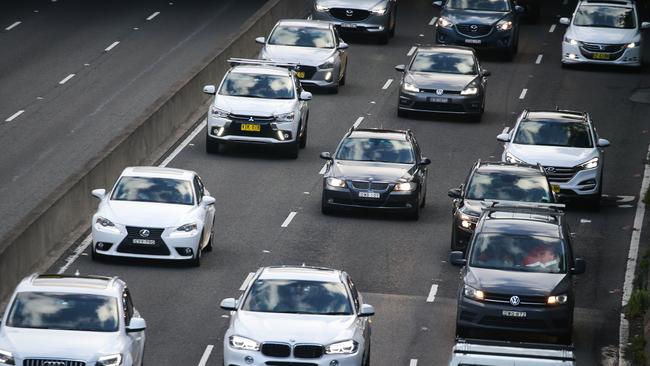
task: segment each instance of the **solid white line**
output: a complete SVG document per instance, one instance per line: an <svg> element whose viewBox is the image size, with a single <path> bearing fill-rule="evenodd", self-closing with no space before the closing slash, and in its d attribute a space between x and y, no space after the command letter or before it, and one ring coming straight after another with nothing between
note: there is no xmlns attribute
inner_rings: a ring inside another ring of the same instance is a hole
<svg viewBox="0 0 650 366"><path fill-rule="evenodd" d="M59 82L60 85L64 84L75 76L75 74L70 74L67 76Z"/></svg>
<svg viewBox="0 0 650 366"><path fill-rule="evenodd" d="M392 84L393 80L394 79L388 79L384 85L383 85L382 89L384 90L388 89L388 87Z"/></svg>
<svg viewBox="0 0 650 366"><path fill-rule="evenodd" d="M436 294L437 294L438 286L437 284L433 284L431 287L430 292L426 300L426 302L434 302Z"/></svg>
<svg viewBox="0 0 650 366"><path fill-rule="evenodd" d="M18 111L5 120L5 122L10 122L25 112L25 110L20 110Z"/></svg>
<svg viewBox="0 0 650 366"><path fill-rule="evenodd" d="M20 21L17 21L4 29L7 31L8 31L16 27L23 22Z"/></svg>
<svg viewBox="0 0 650 366"><path fill-rule="evenodd" d="M106 52L110 51L112 49L117 46L120 42L121 41L116 41L114 42L105 49Z"/></svg>
<svg viewBox="0 0 650 366"><path fill-rule="evenodd" d="M430 21L430 22L427 24L431 26L435 24L438 18L434 16Z"/></svg>
<svg viewBox="0 0 650 366"><path fill-rule="evenodd" d="M161 162L160 167L165 167L190 143L207 124L207 119L203 120L181 144L179 144L175 150Z"/></svg>
<svg viewBox="0 0 650 366"><path fill-rule="evenodd" d="M288 226L292 220L297 214L297 212L290 212L290 213L286 219L284 221L281 226L282 227L288 227Z"/></svg>
<svg viewBox="0 0 650 366"><path fill-rule="evenodd" d="M410 366L417 366L418 361L416 360L418 359L411 359L409 365Z"/></svg>
<svg viewBox="0 0 650 366"><path fill-rule="evenodd" d="M150 16L145 19L148 21L149 21L153 19L161 13L159 12L154 12L154 13L150 15Z"/></svg>
<svg viewBox="0 0 650 366"><path fill-rule="evenodd" d="M552 24L549 29L549 33L553 33L556 27L556 24Z"/></svg>
<svg viewBox="0 0 650 366"><path fill-rule="evenodd" d="M622 307L625 307L629 302L633 289L633 285L641 235L646 206L642 199L637 200L637 207L633 225L633 229L630 244L623 288ZM629 324L623 313L621 313L621 320L619 328L619 365L623 365L627 363L623 358L623 354L628 342L628 335ZM640 191L639 197L643 197L650 184L650 165L646 164ZM646 157L650 152L650 145Z"/></svg>
<svg viewBox="0 0 650 366"><path fill-rule="evenodd" d="M354 122L353 126L355 129L361 124L364 119L364 118L362 115L360 118L359 116L355 122Z"/></svg>
<svg viewBox="0 0 650 366"><path fill-rule="evenodd" d="M543 54L539 54L535 62L535 64L540 64L542 60L543 56Z"/></svg>
<svg viewBox="0 0 650 366"><path fill-rule="evenodd" d="M325 163L319 172L320 175L323 175L325 173L327 165L327 163Z"/></svg>
<svg viewBox="0 0 650 366"><path fill-rule="evenodd" d="M214 346L212 345L207 345L207 346L199 362L198 366L204 366L206 365Z"/></svg>
<svg viewBox="0 0 650 366"><path fill-rule="evenodd" d="M527 90L529 89L524 88L521 93L519 97L520 100L523 100L525 97L527 93Z"/></svg>
<svg viewBox="0 0 650 366"><path fill-rule="evenodd" d="M412 56L417 49L417 47L413 46L414 47L410 47L412 48L408 51L407 56L410 56L408 57Z"/></svg>
<svg viewBox="0 0 650 366"><path fill-rule="evenodd" d="M242 284L239 289L240 291L244 291L246 288L248 284L251 280L255 274L255 272L250 272L247 276Z"/></svg>
<svg viewBox="0 0 650 366"><path fill-rule="evenodd" d="M92 242L91 235L88 235L82 242L73 252L73 254L66 259L65 263L59 270L56 274L63 274L72 264L86 249Z"/></svg>

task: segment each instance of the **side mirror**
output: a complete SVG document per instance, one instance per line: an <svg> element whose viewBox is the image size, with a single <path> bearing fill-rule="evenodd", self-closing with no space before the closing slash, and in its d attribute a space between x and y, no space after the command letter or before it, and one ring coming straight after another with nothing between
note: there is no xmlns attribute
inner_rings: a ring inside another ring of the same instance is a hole
<svg viewBox="0 0 650 366"><path fill-rule="evenodd" d="M235 311L236 309L237 303L235 299L233 298L227 298L223 300L222 300L220 305L221 309L229 311Z"/></svg>
<svg viewBox="0 0 650 366"><path fill-rule="evenodd" d="M482 70L481 75L482 76L487 77L491 75L491 72L488 70Z"/></svg>
<svg viewBox="0 0 650 366"><path fill-rule="evenodd" d="M515 8L515 12L521 14L525 12L525 8L519 5L516 5Z"/></svg>
<svg viewBox="0 0 650 366"><path fill-rule="evenodd" d="M95 189L91 191L91 194L95 197L101 200L102 199L106 196L106 190L104 189Z"/></svg>
<svg viewBox="0 0 650 366"><path fill-rule="evenodd" d="M321 152L320 154L320 158L326 160L332 160L332 158L330 152Z"/></svg>
<svg viewBox="0 0 650 366"><path fill-rule="evenodd" d="M597 142L597 146L600 147L606 147L610 146L610 144L609 140L605 139L599 138Z"/></svg>
<svg viewBox="0 0 650 366"><path fill-rule="evenodd" d="M373 306L368 304L362 304L358 315L360 317L367 317L375 315L375 310Z"/></svg>
<svg viewBox="0 0 650 366"><path fill-rule="evenodd" d="M443 1L433 1L432 5L434 6L441 7L443 6Z"/></svg>
<svg viewBox="0 0 650 366"><path fill-rule="evenodd" d="M464 257L464 255L462 251L452 251L449 255L449 261L452 265L457 266L462 266L466 265L467 261Z"/></svg>
<svg viewBox="0 0 650 366"><path fill-rule="evenodd" d="M462 192L460 188L453 188L448 191L448 196L455 199L459 199L462 198Z"/></svg>
<svg viewBox="0 0 650 366"><path fill-rule="evenodd" d="M255 42L259 44L263 44L267 43L265 41L265 37L257 37L256 39L255 37Z"/></svg>
<svg viewBox="0 0 650 366"><path fill-rule="evenodd" d="M581 258L575 258L573 267L570 271L574 274L583 274L586 270L586 262Z"/></svg>
<svg viewBox="0 0 650 366"><path fill-rule="evenodd" d="M419 165L424 166L430 165L431 164L431 160L428 158L427 157L423 157L420 162Z"/></svg>
<svg viewBox="0 0 650 366"><path fill-rule="evenodd" d="M308 101L312 100L312 93L306 91L302 91L300 94L299 99L302 101Z"/></svg>
<svg viewBox="0 0 650 366"><path fill-rule="evenodd" d="M510 135L507 133L504 133L497 135L497 140L501 142L509 142L510 140Z"/></svg>
<svg viewBox="0 0 650 366"><path fill-rule="evenodd" d="M641 29L644 30L649 29L650 27L650 22L642 22L641 25Z"/></svg>
<svg viewBox="0 0 650 366"><path fill-rule="evenodd" d="M559 23L563 25L570 25L570 18L566 17L562 17L559 19Z"/></svg>
<svg viewBox="0 0 650 366"><path fill-rule="evenodd" d="M400 72L404 72L406 67L405 66L404 64L400 64L395 66L395 70Z"/></svg>
<svg viewBox="0 0 650 366"><path fill-rule="evenodd" d="M133 317L126 328L126 332L128 333L132 333L144 331L146 328L146 322L143 318L139 317Z"/></svg>
<svg viewBox="0 0 650 366"><path fill-rule="evenodd" d="M210 196L204 196L201 201L201 204L205 206L209 206L215 204L216 201L214 197Z"/></svg>
<svg viewBox="0 0 650 366"><path fill-rule="evenodd" d="M216 87L213 85L206 85L205 87L204 85L203 91L204 93L213 95L216 94Z"/></svg>
<svg viewBox="0 0 650 366"><path fill-rule="evenodd" d="M337 47L339 50L343 50L348 49L349 45L345 42L341 41L338 45Z"/></svg>

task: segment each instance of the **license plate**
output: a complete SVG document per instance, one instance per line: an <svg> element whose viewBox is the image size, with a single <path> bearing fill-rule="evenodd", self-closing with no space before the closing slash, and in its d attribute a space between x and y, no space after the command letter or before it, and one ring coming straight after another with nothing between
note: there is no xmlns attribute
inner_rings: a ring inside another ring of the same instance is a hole
<svg viewBox="0 0 650 366"><path fill-rule="evenodd" d="M359 197L364 198L380 198L380 194L375 192L359 192Z"/></svg>
<svg viewBox="0 0 650 366"><path fill-rule="evenodd" d="M477 39L465 39L465 43L472 44L481 44L482 42L481 40Z"/></svg>
<svg viewBox="0 0 650 366"><path fill-rule="evenodd" d="M303 71L295 71L296 75L299 79L303 79L305 76L305 72Z"/></svg>
<svg viewBox="0 0 650 366"><path fill-rule="evenodd" d="M527 316L527 314L526 312L514 311L509 311L503 310L502 313L503 316L510 317L517 317L522 318Z"/></svg>
<svg viewBox="0 0 650 366"><path fill-rule="evenodd" d="M557 184L552 184L551 187L553 192L557 194L558 193L560 193L560 189L561 190L559 185Z"/></svg>
<svg viewBox="0 0 650 366"><path fill-rule="evenodd" d="M343 28L357 28L357 24L353 23L341 23L340 27L341 26Z"/></svg>
<svg viewBox="0 0 650 366"><path fill-rule="evenodd" d="M241 131L256 132L260 132L261 130L261 126L258 124L242 124L241 127Z"/></svg>
<svg viewBox="0 0 650 366"><path fill-rule="evenodd" d="M151 245L153 245L156 243L155 240L149 239L132 239L133 244Z"/></svg>
<svg viewBox="0 0 650 366"><path fill-rule="evenodd" d="M437 103L448 103L449 101L449 99L448 98L434 97L428 97L427 100L428 102Z"/></svg>
<svg viewBox="0 0 650 366"><path fill-rule="evenodd" d="M594 59L605 60L609 60L610 58L610 54L604 53L594 53L593 56Z"/></svg>

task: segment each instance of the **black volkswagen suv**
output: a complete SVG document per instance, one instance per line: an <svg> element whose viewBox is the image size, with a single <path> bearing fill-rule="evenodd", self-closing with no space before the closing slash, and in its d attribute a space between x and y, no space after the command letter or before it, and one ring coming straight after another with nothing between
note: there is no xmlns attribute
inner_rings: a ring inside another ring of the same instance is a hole
<svg viewBox="0 0 650 366"><path fill-rule="evenodd" d="M465 338L476 331L488 331L492 334L505 332L528 333L557 337L561 343L571 343L574 302L573 275L584 273L586 262L573 256L570 233L562 213L557 205L526 204L503 206L497 205L484 209L465 257L463 252L455 251L450 254L450 263L462 267L461 274L462 282L459 291L456 327L457 336Z"/></svg>

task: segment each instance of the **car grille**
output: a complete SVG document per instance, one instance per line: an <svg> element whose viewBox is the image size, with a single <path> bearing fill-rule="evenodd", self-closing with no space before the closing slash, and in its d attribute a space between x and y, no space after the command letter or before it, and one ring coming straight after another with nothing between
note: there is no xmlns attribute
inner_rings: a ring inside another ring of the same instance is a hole
<svg viewBox="0 0 650 366"><path fill-rule="evenodd" d="M420 92L427 93L438 94L435 92L439 89L422 89L421 87ZM441 95L450 94L460 94L461 92L462 91L447 90L443 90L443 94Z"/></svg>
<svg viewBox="0 0 650 366"><path fill-rule="evenodd" d="M542 296L518 296L520 300L520 305L546 305L546 297ZM489 293L485 293L485 300L488 301L505 303L509 303L510 299L512 295L499 294Z"/></svg>
<svg viewBox="0 0 650 366"><path fill-rule="evenodd" d="M271 123L275 121L275 117L271 116L253 116L247 115L229 114L229 118L231 122L224 131L223 135L247 136L252 137L258 137L277 138L276 132L271 128ZM260 131L241 131L241 124L256 124L260 125Z"/></svg>
<svg viewBox="0 0 650 366"><path fill-rule="evenodd" d="M462 104L448 103L437 103L419 102L415 102L412 107L413 109L429 111L448 112L455 112L460 113L465 112L465 108Z"/></svg>
<svg viewBox="0 0 650 366"><path fill-rule="evenodd" d="M370 16L370 12L367 10L356 9L340 8L331 8L330 11L330 15L335 18L345 21L361 21L366 19Z"/></svg>
<svg viewBox="0 0 650 366"><path fill-rule="evenodd" d="M295 345L293 352L295 358L319 358L323 355L324 351L324 347L320 345Z"/></svg>
<svg viewBox="0 0 650 366"><path fill-rule="evenodd" d="M263 355L271 357L289 357L291 353L291 348L288 344L276 343L264 343L261 347L261 351Z"/></svg>
<svg viewBox="0 0 650 366"><path fill-rule="evenodd" d="M23 362L23 366L85 366L87 363L80 361L59 360L49 359L25 359Z"/></svg>
<svg viewBox="0 0 650 366"><path fill-rule="evenodd" d="M268 117L269 116L253 116L247 115L229 114L229 119L234 122L241 123L267 123L272 122L276 119L272 116ZM252 121L250 120L253 119Z"/></svg>
<svg viewBox="0 0 650 366"><path fill-rule="evenodd" d="M492 25L465 24L456 24L456 28L459 33L468 37L474 38L486 36L491 33L493 28Z"/></svg>
<svg viewBox="0 0 650 366"><path fill-rule="evenodd" d="M585 57L589 59L597 59L603 61L609 61L618 59L622 56L626 48L627 44L609 44L611 45L603 44L597 44L587 43L581 42L580 47L581 54ZM597 53L602 53L609 54L609 58L607 59L598 58L594 57Z"/></svg>
<svg viewBox="0 0 650 366"><path fill-rule="evenodd" d="M135 227L126 226L127 235L119 245L117 251L121 253L141 254L150 255L169 255L170 253L169 249L163 240L161 236L164 230L165 229ZM155 240L155 244L134 244L132 239L148 239ZM146 237L142 237L139 232L144 229L149 230L149 235Z"/></svg>
<svg viewBox="0 0 650 366"><path fill-rule="evenodd" d="M368 190L368 189L372 190L385 191L389 188L389 183L383 183L364 181L352 181L352 186L357 189Z"/></svg>
<svg viewBox="0 0 650 366"><path fill-rule="evenodd" d="M578 169L571 167L573 168L559 167L544 167L547 177L550 182L557 183L565 183L571 180L576 173Z"/></svg>
<svg viewBox="0 0 650 366"><path fill-rule="evenodd" d="M266 364L264 365L271 366L317 366L319 365L315 363L297 362L276 361L268 361L264 363Z"/></svg>

